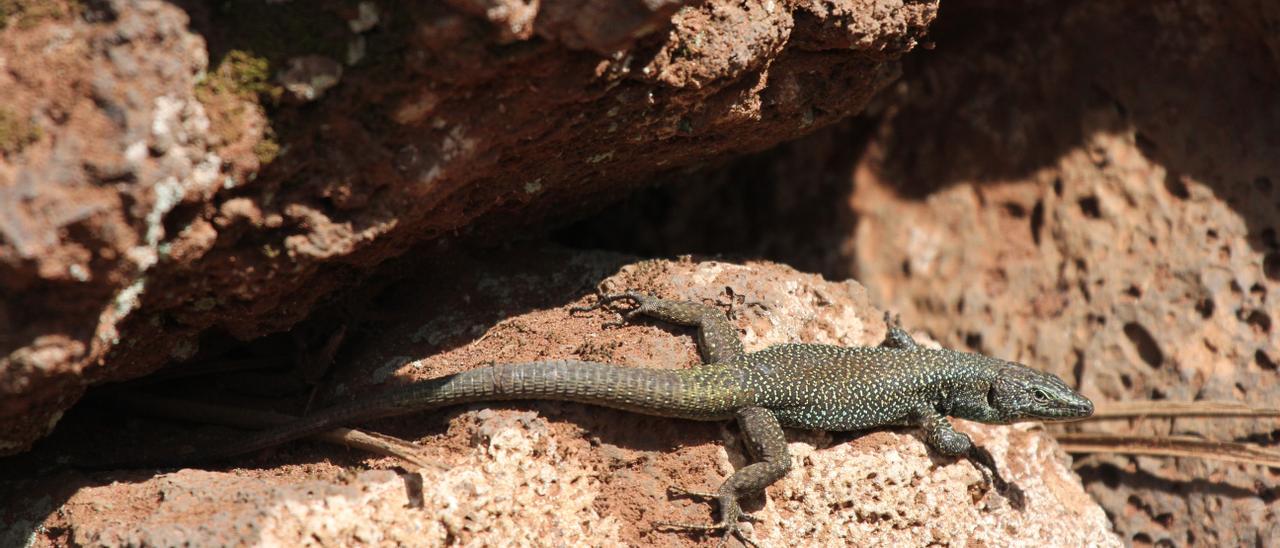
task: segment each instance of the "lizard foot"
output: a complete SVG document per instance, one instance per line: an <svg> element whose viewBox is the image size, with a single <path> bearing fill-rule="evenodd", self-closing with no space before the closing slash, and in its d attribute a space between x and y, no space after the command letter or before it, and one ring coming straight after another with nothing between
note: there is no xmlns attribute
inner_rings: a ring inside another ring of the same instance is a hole
<svg viewBox="0 0 1280 548"><path fill-rule="evenodd" d="M665 522L657 522L654 527L666 530L699 533L709 533L723 530L724 534L717 546L722 547L726 546L730 537L735 537L745 545L754 548L761 548L742 528L741 524L735 523L720 522L715 524L707 525Z"/></svg>
<svg viewBox="0 0 1280 548"><path fill-rule="evenodd" d="M626 300L634 302L634 307L621 312L621 320L610 325L620 326L636 317L647 309L656 298L637 292L629 291L627 292L598 295L596 302L590 305L569 308L570 313L587 312L609 306L618 301Z"/></svg>
<svg viewBox="0 0 1280 548"><path fill-rule="evenodd" d="M724 495L711 493L690 491L677 487L672 487L668 489L673 494L718 500L722 521L708 525L668 522L659 522L655 524L655 528L677 531L700 533L708 533L723 531L723 535L718 546L724 547L731 536L735 537L745 545L754 548L760 548L758 544L752 539L742 527L741 521L756 522L758 518L742 511L735 498L731 495Z"/></svg>
<svg viewBox="0 0 1280 548"><path fill-rule="evenodd" d="M694 491L676 486L670 486L668 490L669 496L675 496L695 498L720 501L721 495L718 493L699 491ZM758 522L759 518L752 514L744 512L737 510L738 519L754 523Z"/></svg>
<svg viewBox="0 0 1280 548"><path fill-rule="evenodd" d="M1025 510L1026 500L1025 492L1018 486L1002 478L994 459L986 449L973 444L968 453L968 458L973 462L979 463L976 467L983 476L985 481L994 486L997 492L1006 498L1014 509L1020 511Z"/></svg>

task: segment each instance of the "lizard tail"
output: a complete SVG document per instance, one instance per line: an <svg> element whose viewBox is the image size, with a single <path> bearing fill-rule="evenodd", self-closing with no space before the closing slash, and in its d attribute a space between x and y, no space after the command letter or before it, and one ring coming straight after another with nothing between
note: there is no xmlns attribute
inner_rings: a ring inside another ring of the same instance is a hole
<svg viewBox="0 0 1280 548"><path fill-rule="evenodd" d="M734 377L727 370L709 366L686 370L644 369L583 361L562 360L490 366L428 380L359 398L232 442L196 448L180 453L120 461L88 463L79 467L98 468L123 468L177 466L223 459L311 436L333 428L369 420L473 402L535 399L580 402L644 414L701 420L721 420L731 418L733 410L741 404L732 395L740 391L726 389Z"/></svg>

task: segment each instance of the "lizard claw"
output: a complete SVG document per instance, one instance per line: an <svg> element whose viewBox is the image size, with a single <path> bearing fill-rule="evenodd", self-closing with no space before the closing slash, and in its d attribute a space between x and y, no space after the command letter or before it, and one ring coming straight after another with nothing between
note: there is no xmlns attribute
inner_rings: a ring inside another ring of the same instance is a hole
<svg viewBox="0 0 1280 548"><path fill-rule="evenodd" d="M884 323L890 328L894 328L901 329L902 327L900 314L895 314L890 312L886 310L884 313Z"/></svg>

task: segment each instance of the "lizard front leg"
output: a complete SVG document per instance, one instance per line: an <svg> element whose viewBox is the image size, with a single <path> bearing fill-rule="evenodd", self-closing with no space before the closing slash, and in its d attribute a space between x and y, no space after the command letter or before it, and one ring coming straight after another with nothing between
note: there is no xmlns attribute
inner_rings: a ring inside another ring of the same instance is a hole
<svg viewBox="0 0 1280 548"><path fill-rule="evenodd" d="M931 408L926 408L917 412L917 417L926 435L926 443L940 453L949 456L966 456L987 477L986 471L990 471L990 480L1000 494L1008 498L1015 508L1021 509L1024 505L1024 495L1020 488L1008 482L1001 476L994 458L987 450L973 443L968 435L956 431L945 417Z"/></svg>
<svg viewBox="0 0 1280 548"><path fill-rule="evenodd" d="M628 321L639 315L643 315L669 323L677 325L698 327L698 348L705 363L721 363L744 353L743 346L736 330L723 312L711 306L695 302L666 300L636 292L621 293L600 295L596 303L585 307L574 307L571 311L589 311L605 306L620 300L630 300L637 306L625 312L624 316Z"/></svg>
<svg viewBox="0 0 1280 548"><path fill-rule="evenodd" d="M711 525L704 525L673 523L659 523L660 527L690 531L724 531L722 546L732 534L747 545L757 546L741 528L740 520L754 520L752 516L743 512L738 502L740 497L762 491L787 474L791 467L791 459L783 432L775 415L767 409L760 407L746 407L737 411L736 417L745 438L749 454L758 461L734 472L714 493L695 492L679 488L672 489L675 493L717 500L721 521Z"/></svg>
<svg viewBox="0 0 1280 548"><path fill-rule="evenodd" d="M949 421L940 413L928 406L924 407L916 413L919 423L926 435L926 443L940 453L949 456L957 456L966 455L974 445L969 437L965 434L955 431Z"/></svg>

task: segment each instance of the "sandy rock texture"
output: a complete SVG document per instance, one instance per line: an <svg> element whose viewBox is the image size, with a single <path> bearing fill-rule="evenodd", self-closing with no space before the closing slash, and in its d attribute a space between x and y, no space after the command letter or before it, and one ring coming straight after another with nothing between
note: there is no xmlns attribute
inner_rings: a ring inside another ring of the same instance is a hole
<svg viewBox="0 0 1280 548"><path fill-rule="evenodd" d="M5 463L7 492L0 516L9 526L0 541L35 544L278 544L651 545L711 545L719 540L654 531L656 521L706 522L712 517L706 504L667 496L668 485L710 489L747 460L736 426L646 417L579 405L544 402L470 406L378 421L373 428L419 442L425 455L449 468L407 472L388 459L370 458L347 449L300 442L203 470L76 473L50 467L59 455L166 445L192 439L193 431L166 429L150 419L107 432L103 413L73 412L41 448ZM627 288L717 305L729 312L749 351L780 342L800 341L849 345L878 344L886 329L863 287L852 281L832 282L776 264L680 260L633 263L618 255L538 248L483 255L455 256L403 281L372 289L360 299L376 303L345 354L344 364L319 398L327 401L496 362L573 357L660 368L684 368L699 360L689 331L645 321L611 329L609 312L569 313L568 307L588 301L593 287ZM1033 424L999 427L956 422L992 453L1008 478L1026 492L1026 509L1018 510L990 487L970 462L931 455L918 434L906 429L861 435L788 432L796 468L762 498L744 505L760 517L753 534L764 545L1120 545L1102 511L1086 493L1052 438ZM183 397L216 398L218 382L203 381Z"/></svg>
<svg viewBox="0 0 1280 548"><path fill-rule="evenodd" d="M0 246L0 455L20 452L49 430L89 384L139 376L171 360L194 356L209 332L247 339L287 328L383 262L414 247L427 254L463 237L505 237L518 228L563 221L655 176L769 146L822 127L861 109L870 96L898 73L896 58L914 46L936 14L936 1L679 1L593 0L400 2L325 0L315 2L107 0L97 2L0 0Z"/></svg>
<svg viewBox="0 0 1280 548"><path fill-rule="evenodd" d="M708 252L776 260L833 277L851 276L867 286L873 300L952 346L1022 360L1063 376L1095 400L1228 400L1273 407L1280 398L1280 298L1280 51L1275 30L1280 14L1274 3L1171 1L1145 3L952 1L945 4L931 34L937 48L911 56L901 80L874 102L867 116L735 165L712 177L735 184L689 192L664 190L565 232L566 241L645 254ZM1280 538L1280 474L1270 469L1186 459L1087 458L1077 468L1126 541L1135 545L1270 545ZM1101 422L1087 428L1116 433L1193 435L1277 446L1280 434L1276 421L1181 419Z"/></svg>

